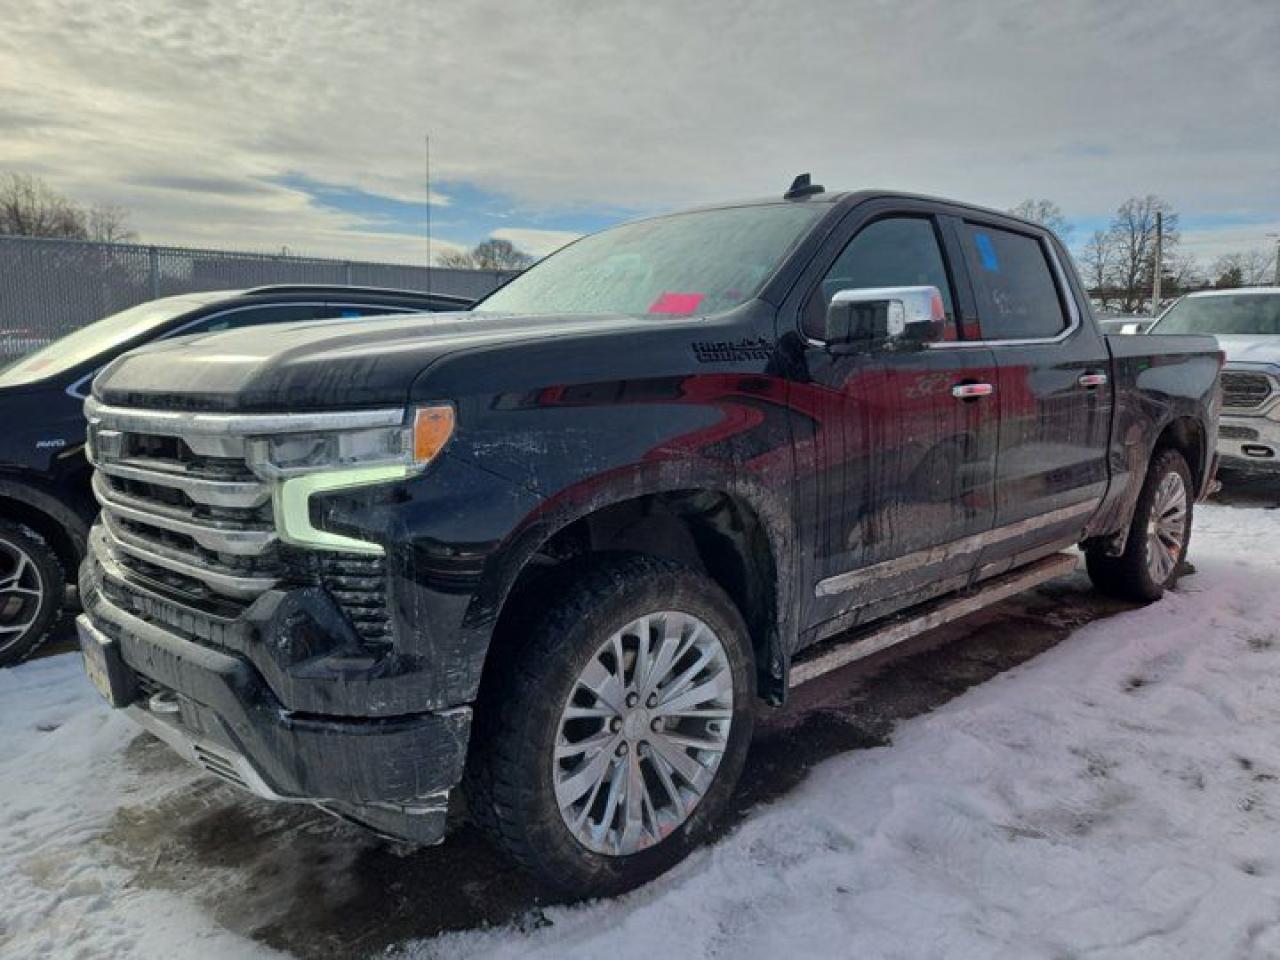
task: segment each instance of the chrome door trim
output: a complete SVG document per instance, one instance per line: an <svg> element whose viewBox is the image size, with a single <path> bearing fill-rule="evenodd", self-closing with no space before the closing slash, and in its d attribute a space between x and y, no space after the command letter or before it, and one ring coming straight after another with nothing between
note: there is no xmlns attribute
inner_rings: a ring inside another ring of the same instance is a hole
<svg viewBox="0 0 1280 960"><path fill-rule="evenodd" d="M830 597L851 591L869 583L899 576L924 567L935 565L951 558L975 553L984 548L1051 526L1093 513L1102 500L1094 499L1010 524L861 568L844 572L819 581L814 588L815 597Z"/></svg>

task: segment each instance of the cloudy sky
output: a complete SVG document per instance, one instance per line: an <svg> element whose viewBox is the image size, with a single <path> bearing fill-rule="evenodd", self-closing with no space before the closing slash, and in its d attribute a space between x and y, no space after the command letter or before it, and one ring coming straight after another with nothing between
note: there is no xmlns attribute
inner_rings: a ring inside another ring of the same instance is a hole
<svg viewBox="0 0 1280 960"><path fill-rule="evenodd" d="M1280 3L1275 0L1065 0L1042 2L936 0L776 2L379 0L344 3L313 0L0 0L0 169L34 172L73 197L125 205L144 240L416 262L425 257L424 137L432 136L432 214L437 251L499 235L537 254L617 219L693 203L781 192L794 173L808 171L829 187L883 186L946 195L1002 208L1032 196L1055 199L1073 222L1077 245L1128 195L1160 193L1182 213L1185 249L1208 259L1228 249L1260 245L1280 227Z"/></svg>

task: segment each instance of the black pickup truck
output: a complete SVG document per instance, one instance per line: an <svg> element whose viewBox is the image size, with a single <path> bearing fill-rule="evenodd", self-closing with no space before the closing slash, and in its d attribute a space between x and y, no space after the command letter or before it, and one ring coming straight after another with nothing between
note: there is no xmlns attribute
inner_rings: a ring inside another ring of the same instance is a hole
<svg viewBox="0 0 1280 960"><path fill-rule="evenodd" d="M463 313L214 333L132 352L98 376L86 408L101 511L81 573L81 641L88 671L103 694L207 771L268 798L313 804L390 836L429 844L442 839L453 800L522 864L572 895L618 892L656 876L703 839L730 802L760 704L780 704L794 684L978 604L1061 573L1075 562L1059 552L1080 544L1098 588L1153 601L1179 577L1196 502L1212 485L1221 356L1211 338L1101 336L1065 249L1041 226L959 203L883 192L828 193L799 179L784 197L708 208L621 225L567 246Z"/></svg>

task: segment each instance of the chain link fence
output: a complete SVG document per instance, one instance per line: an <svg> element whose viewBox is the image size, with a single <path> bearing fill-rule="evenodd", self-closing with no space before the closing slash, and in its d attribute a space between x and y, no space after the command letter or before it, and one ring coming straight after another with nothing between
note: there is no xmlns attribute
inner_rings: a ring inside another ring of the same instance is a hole
<svg viewBox="0 0 1280 960"><path fill-rule="evenodd" d="M314 283L395 288L479 298L512 275L505 271L480 271L356 261L54 239L0 236L0 362L33 350L81 326L147 300L195 291L240 289L279 283Z"/></svg>

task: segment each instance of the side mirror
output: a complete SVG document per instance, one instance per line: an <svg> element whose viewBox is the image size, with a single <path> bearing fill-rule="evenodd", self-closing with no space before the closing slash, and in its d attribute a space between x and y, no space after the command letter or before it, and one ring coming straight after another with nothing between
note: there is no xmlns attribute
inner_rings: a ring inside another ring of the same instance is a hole
<svg viewBox="0 0 1280 960"><path fill-rule="evenodd" d="M836 292L827 308L825 341L830 345L867 345L882 342L887 348L941 341L946 332L946 315L940 291L932 286L845 289Z"/></svg>

